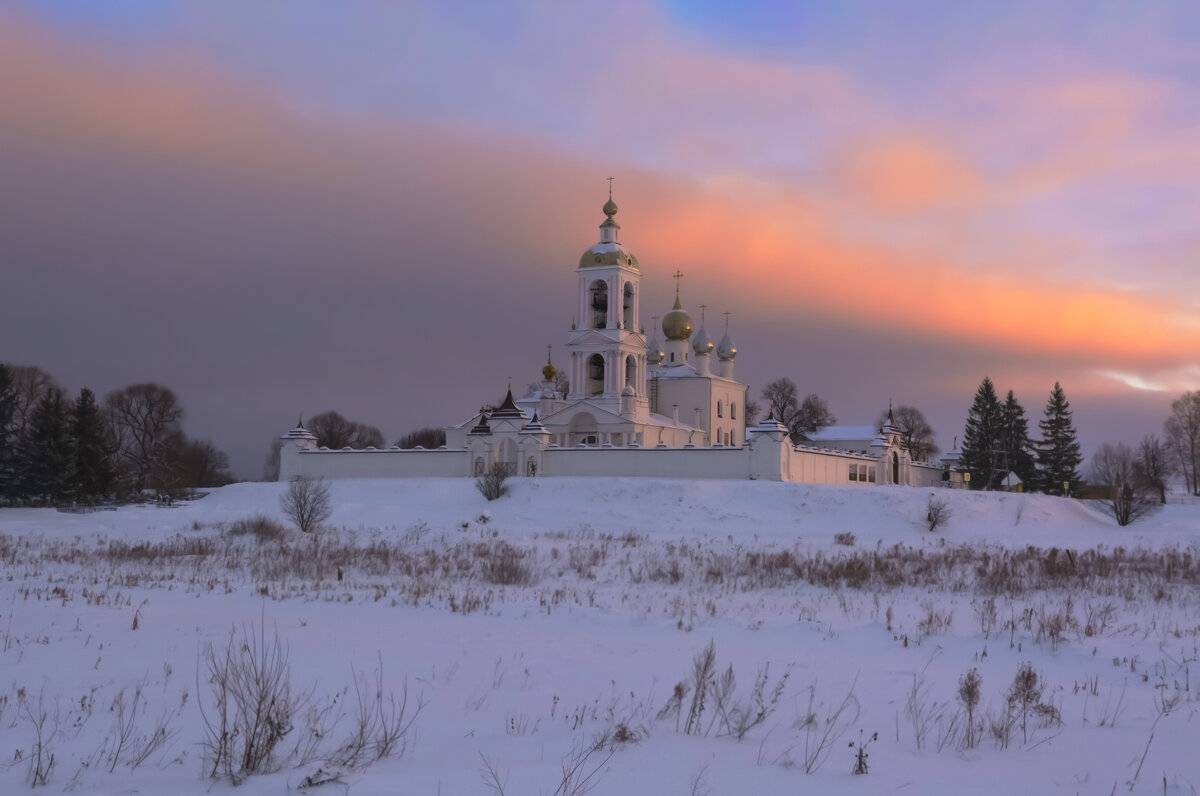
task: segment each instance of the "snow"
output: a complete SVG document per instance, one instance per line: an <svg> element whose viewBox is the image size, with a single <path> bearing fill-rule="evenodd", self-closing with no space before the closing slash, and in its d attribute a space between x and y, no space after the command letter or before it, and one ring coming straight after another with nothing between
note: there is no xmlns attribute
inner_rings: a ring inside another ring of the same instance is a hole
<svg viewBox="0 0 1200 796"><path fill-rule="evenodd" d="M316 794L490 794L480 772L486 759L512 794L554 793L562 777L561 764L601 732L624 722L637 739L593 755L595 794L725 793L1110 793L1194 793L1199 786L1197 691L1189 682L1200 630L1200 505L1170 505L1135 526L1120 528L1088 504L1040 495L675 479L562 479L510 480L511 494L488 504L467 478L332 481L333 516L317 539L291 537L283 543L300 555L286 561L278 544L229 534L229 524L261 513L280 520L281 484L235 484L173 508L143 506L76 515L41 509L0 509L0 760L0 793L28 792L34 717L46 712L44 748L55 755L46 790L88 793L279 793L321 770L336 772L336 782L305 789ZM345 714L323 746L328 758L350 733L354 677L366 681L381 667L385 688L425 699L402 755L349 767L286 757L304 728L301 719L280 745L279 771L250 777L241 786L204 776L200 701L212 705L201 659L208 643L221 650L232 629L264 626L286 644L296 690ZM789 671L776 711L739 741L719 731L689 736L674 717L656 718L711 640L720 674L733 665L737 700L748 701L758 667L769 665L768 690ZM984 677L979 711L1000 715L1013 674L1024 661L1039 673L1062 724L1030 721L1026 740L1018 724L1006 749L986 731L975 749L945 739L961 676L974 667ZM144 735L161 715L170 715L170 738L132 772L123 752L109 774L118 695L144 682L136 729ZM818 569L855 560L907 561L907 584L819 582L767 567L768 556ZM810 692L818 727L849 692L854 698L822 765L805 774L804 751ZM1037 589L987 591L974 579L986 560L1028 561ZM1114 562L1149 561L1136 575L1051 578L1070 552ZM533 579L526 585L499 585L482 575L504 542L523 553ZM123 545L212 543L213 553L187 556L116 555ZM922 740L906 710L915 682L924 710L944 709ZM924 524L931 496L950 506L949 523L931 533ZM850 774L860 729L871 742L868 776ZM426 571L401 571L400 560L435 563ZM989 597L996 607L995 627L982 630ZM946 572L926 569L951 559L966 562ZM348 549L362 553L355 563L337 564ZM854 546L837 543L838 534L854 534Z"/></svg>

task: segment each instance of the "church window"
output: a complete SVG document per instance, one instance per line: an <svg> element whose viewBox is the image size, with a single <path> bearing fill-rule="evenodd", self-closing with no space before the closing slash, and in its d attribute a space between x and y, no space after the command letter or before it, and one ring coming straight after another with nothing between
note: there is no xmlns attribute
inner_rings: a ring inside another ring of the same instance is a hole
<svg viewBox="0 0 1200 796"><path fill-rule="evenodd" d="M625 384L636 388L636 362L633 356L631 355L626 357L625 378Z"/></svg>
<svg viewBox="0 0 1200 796"><path fill-rule="evenodd" d="M673 351L670 355L670 361L673 363L675 360L675 354Z"/></svg>
<svg viewBox="0 0 1200 796"><path fill-rule="evenodd" d="M874 466L866 466L868 473L868 481L871 483L876 483L876 472Z"/></svg>
<svg viewBox="0 0 1200 796"><path fill-rule="evenodd" d="M476 457L474 464L474 476L482 476L484 473L484 459L481 457Z"/></svg>
<svg viewBox="0 0 1200 796"><path fill-rule="evenodd" d="M623 289L622 320L622 328L629 330L633 330L635 326L634 311L634 289L632 283L626 282Z"/></svg>
<svg viewBox="0 0 1200 796"><path fill-rule="evenodd" d="M730 419L736 419L736 403L731 401L730 406Z"/></svg>
<svg viewBox="0 0 1200 796"><path fill-rule="evenodd" d="M607 322L608 300L608 285L602 280L595 280L589 287L589 305L593 316L592 328L599 329L606 329Z"/></svg>
<svg viewBox="0 0 1200 796"><path fill-rule="evenodd" d="M718 400L716 407L716 416L721 419L723 416L722 402Z"/></svg>
<svg viewBox="0 0 1200 796"><path fill-rule="evenodd" d="M588 372L587 395L594 395L602 394L604 390L605 373L604 358L599 354L592 354L588 360Z"/></svg>

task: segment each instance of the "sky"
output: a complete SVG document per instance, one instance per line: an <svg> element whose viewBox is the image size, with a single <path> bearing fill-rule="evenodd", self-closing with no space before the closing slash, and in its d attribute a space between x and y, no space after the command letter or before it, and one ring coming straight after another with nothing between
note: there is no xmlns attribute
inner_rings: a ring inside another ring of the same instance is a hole
<svg viewBox="0 0 1200 796"><path fill-rule="evenodd" d="M1015 2L557 3L62 0L4 4L0 27L0 361L42 366L71 392L155 381L173 388L186 410L185 430L227 451L238 476L257 477L270 442L304 416L331 409L382 429L389 443L414 428L451 424L537 378L549 344L560 348L571 325L579 254L596 241L611 175L623 242L641 261L644 325L671 308L674 270L680 269L682 303L719 338L725 311L739 351L735 373L754 393L781 375L824 397L840 423L869 424L889 402L922 408L945 449L960 435L976 388L985 376L1020 399L1035 425L1057 380L1071 401L1084 449L1159 432L1174 397L1200 387L1200 224L1200 8L1189 2Z"/></svg>

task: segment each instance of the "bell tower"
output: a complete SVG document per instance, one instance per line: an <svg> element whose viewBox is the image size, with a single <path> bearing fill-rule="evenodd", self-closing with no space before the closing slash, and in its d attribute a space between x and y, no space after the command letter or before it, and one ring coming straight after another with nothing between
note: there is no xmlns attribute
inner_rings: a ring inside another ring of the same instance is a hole
<svg viewBox="0 0 1200 796"><path fill-rule="evenodd" d="M619 414L644 419L649 411L646 390L647 346L640 322L640 272L637 259L619 243L620 226L615 220L618 209L612 197L612 178L609 178L609 197L602 209L606 217L600 225L601 240L583 253L577 267L578 285L576 320L565 344L569 359L569 399L587 399Z"/></svg>

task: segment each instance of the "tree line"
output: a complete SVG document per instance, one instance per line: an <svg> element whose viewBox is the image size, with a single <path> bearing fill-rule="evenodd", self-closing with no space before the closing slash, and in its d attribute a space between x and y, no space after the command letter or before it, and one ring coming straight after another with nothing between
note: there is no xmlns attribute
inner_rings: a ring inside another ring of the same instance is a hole
<svg viewBox="0 0 1200 796"><path fill-rule="evenodd" d="M50 375L36 366L0 365L0 503L11 505L54 505L135 499L150 491L157 495L177 496L191 489L223 485L234 480L228 469L228 457L209 441L189 439L181 428L184 410L172 390L156 383L136 384L108 393L101 402L86 386L72 400Z"/></svg>
<svg viewBox="0 0 1200 796"><path fill-rule="evenodd" d="M1011 389L1001 403L991 379L985 377L979 386L968 414L960 462L965 471L970 474L970 486L975 489L992 489L1000 487L1010 472L1020 479L1026 491L1042 491L1056 496L1076 494L1081 480L1078 470L1082 460L1070 405L1060 384L1056 382L1047 402L1043 418L1038 425L1041 436L1036 442L1031 436L1024 408Z"/></svg>

